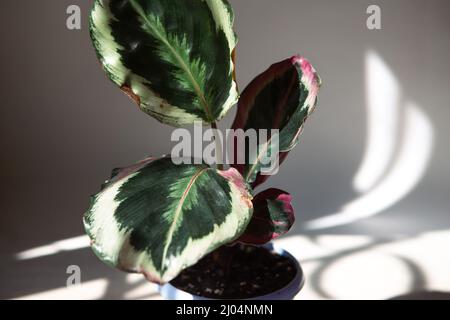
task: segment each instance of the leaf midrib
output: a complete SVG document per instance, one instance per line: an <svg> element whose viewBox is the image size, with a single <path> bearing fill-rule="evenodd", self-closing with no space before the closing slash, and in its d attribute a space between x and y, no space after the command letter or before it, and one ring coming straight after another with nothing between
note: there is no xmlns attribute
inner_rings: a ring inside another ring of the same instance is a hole
<svg viewBox="0 0 450 320"><path fill-rule="evenodd" d="M209 121L213 121L214 120L209 106L206 100L206 98L198 83L193 75L191 71L182 58L164 36L160 34L160 33L150 20L149 20L144 11L142 7L134 0L130 0L132 6L149 27L152 29L155 34L168 48L174 56L180 65L181 69L183 69L187 74L190 81L193 86L195 92L200 99L201 103L204 107L206 115Z"/></svg>
<svg viewBox="0 0 450 320"><path fill-rule="evenodd" d="M186 199L188 194L195 182L203 173L210 168L204 168L197 171L194 176L190 179L178 203L177 207L175 211L174 218L170 226L169 230L167 234L166 243L164 247L161 263L161 270L165 269L164 268L164 262L166 259L167 253L169 248L179 219L181 214L183 205Z"/></svg>
<svg viewBox="0 0 450 320"><path fill-rule="evenodd" d="M263 155L268 149L269 145L271 144L272 138L271 136L266 143L264 145L261 152L258 153L258 157L257 158L253 164L251 164L250 168L245 176L245 180L248 182L251 176L256 169L258 164L259 164Z"/></svg>
<svg viewBox="0 0 450 320"><path fill-rule="evenodd" d="M282 111L287 111L282 109L287 105L288 98L292 91L298 78L298 74L294 72L293 77L289 85L288 90L284 93L283 97L278 104L276 108L276 114L280 115ZM251 164L250 168L245 176L245 180L248 181L253 174L262 158L263 154L267 151L272 140L271 136L267 142L266 142L262 151L258 153L258 156L255 163ZM279 129L281 120L280 116L278 116L275 120L272 126ZM277 76L275 74L274 78ZM283 127L281 130L285 128Z"/></svg>

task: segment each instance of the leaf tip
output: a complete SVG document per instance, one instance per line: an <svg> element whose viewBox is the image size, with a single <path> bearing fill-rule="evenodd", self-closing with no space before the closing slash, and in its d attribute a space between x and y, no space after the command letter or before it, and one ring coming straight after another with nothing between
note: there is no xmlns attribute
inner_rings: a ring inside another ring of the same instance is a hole
<svg viewBox="0 0 450 320"><path fill-rule="evenodd" d="M290 60L292 64L298 66L308 81L308 82L313 83L314 83L319 89L322 83L322 82L317 72L308 59L305 58L299 54L295 54L297 55L292 56Z"/></svg>

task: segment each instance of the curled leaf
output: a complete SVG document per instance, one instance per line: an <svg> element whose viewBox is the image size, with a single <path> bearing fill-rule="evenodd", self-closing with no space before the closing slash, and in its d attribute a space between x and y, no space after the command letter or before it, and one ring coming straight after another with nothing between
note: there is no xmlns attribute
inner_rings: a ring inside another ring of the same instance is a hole
<svg viewBox="0 0 450 320"><path fill-rule="evenodd" d="M304 58L297 55L273 65L267 70L255 78L244 90L239 100L237 113L232 129L241 129L245 131L251 129L259 130L264 129L268 130L273 129L279 130L278 140L279 164L283 162L287 155L297 144L305 122L314 110L317 102L317 97L321 83L320 78L310 63ZM254 188L267 179L268 175L261 175L261 153L270 152L273 145L270 138L259 145L255 163L238 164L234 166ZM235 146L239 149L244 146Z"/></svg>
<svg viewBox="0 0 450 320"><path fill-rule="evenodd" d="M295 221L294 211L291 203L292 199L291 195L281 190L272 188L264 191L255 196L253 200L254 211L253 216L247 228L242 236L238 240L238 242L260 245L268 242L288 232L294 223Z"/></svg>

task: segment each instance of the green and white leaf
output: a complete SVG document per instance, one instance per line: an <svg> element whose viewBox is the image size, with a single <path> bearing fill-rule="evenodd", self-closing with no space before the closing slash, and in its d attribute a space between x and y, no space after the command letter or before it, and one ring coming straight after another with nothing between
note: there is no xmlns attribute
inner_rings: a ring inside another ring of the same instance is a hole
<svg viewBox="0 0 450 320"><path fill-rule="evenodd" d="M98 56L109 78L136 101L143 111L164 123L176 126L190 125L195 121L212 122L221 119L237 101L238 97L237 87L233 76L234 68L232 54L237 42L233 27L234 15L231 7L226 0L96 0L90 16L90 27L91 37Z"/></svg>
<svg viewBox="0 0 450 320"><path fill-rule="evenodd" d="M149 158L133 166L115 171L111 180L105 183L101 192L93 196L91 205L84 218L85 228L92 241L92 248L99 258L108 264L125 271L143 273L151 282L163 283L172 280L183 269L194 264L205 255L222 245L233 241L243 233L252 216L253 208L251 201L252 197L241 175L234 169L220 171L204 165L173 165L171 158Z"/></svg>

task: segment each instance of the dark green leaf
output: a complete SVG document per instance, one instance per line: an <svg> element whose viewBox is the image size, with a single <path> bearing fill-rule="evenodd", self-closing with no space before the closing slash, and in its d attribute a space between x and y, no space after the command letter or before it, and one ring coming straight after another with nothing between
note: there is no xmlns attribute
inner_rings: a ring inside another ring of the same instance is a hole
<svg viewBox="0 0 450 320"><path fill-rule="evenodd" d="M183 269L196 263L200 258L222 245L235 240L245 230L253 211L251 196L240 174L234 169L223 171L216 170L204 165L174 165L169 158L156 159L149 158L133 166L119 170L115 170L113 178L105 184L101 192L94 196L91 206L84 218L85 228L92 241L92 246L97 255L106 263L125 271L142 273L151 281L160 283L170 281Z"/></svg>
<svg viewBox="0 0 450 320"><path fill-rule="evenodd" d="M231 7L226 0L96 0L90 19L91 37L98 56L109 78L138 103L142 110L164 123L176 126L183 126L197 121L212 122L222 118L237 101L238 95L235 82L233 78L234 66L232 56L237 40L232 28L234 16Z"/></svg>

